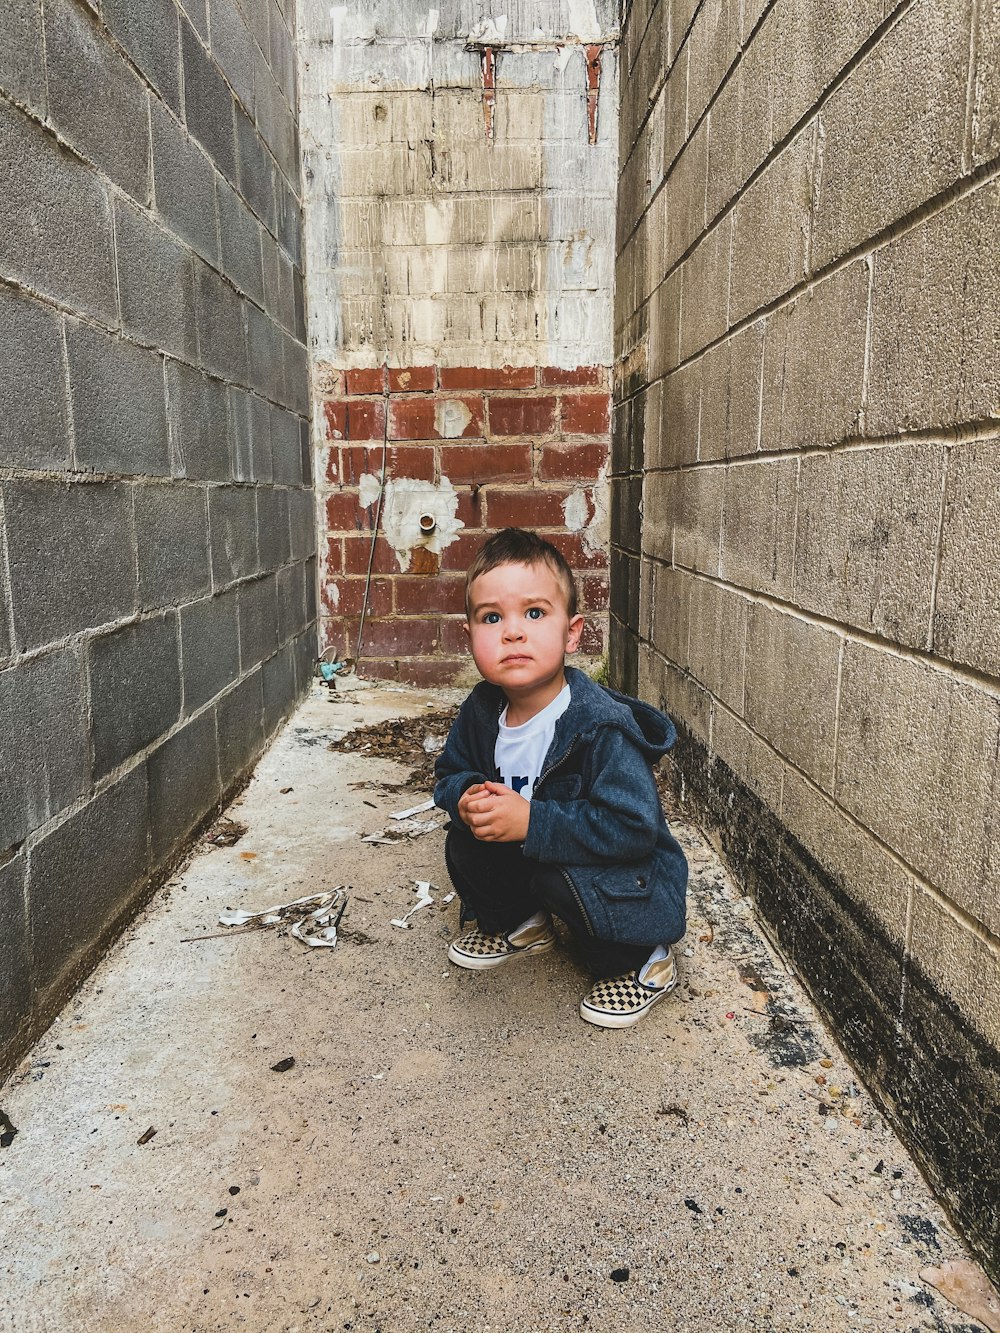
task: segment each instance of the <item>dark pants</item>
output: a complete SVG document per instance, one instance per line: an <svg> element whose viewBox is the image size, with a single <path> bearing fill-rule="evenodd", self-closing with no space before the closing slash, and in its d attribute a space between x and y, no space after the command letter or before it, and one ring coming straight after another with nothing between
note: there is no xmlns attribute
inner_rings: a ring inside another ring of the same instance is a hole
<svg viewBox="0 0 1000 1333"><path fill-rule="evenodd" d="M614 976L642 966L657 944L639 946L595 939L562 870L524 857L520 844L479 841L467 830L452 825L447 835L445 853L449 874L463 905L461 917L463 924L474 920L486 934L510 932L537 911L546 911L564 921L581 953L583 963L595 978Z"/></svg>

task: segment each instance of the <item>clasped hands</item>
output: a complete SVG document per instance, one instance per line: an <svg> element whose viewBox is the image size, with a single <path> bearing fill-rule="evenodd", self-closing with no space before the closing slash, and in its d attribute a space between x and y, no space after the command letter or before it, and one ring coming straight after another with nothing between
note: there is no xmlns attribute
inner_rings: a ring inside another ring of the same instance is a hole
<svg viewBox="0 0 1000 1333"><path fill-rule="evenodd" d="M492 782L474 785L467 789L458 802L459 814L476 838L485 841L510 842L523 842L527 835L530 810L529 801L503 784Z"/></svg>

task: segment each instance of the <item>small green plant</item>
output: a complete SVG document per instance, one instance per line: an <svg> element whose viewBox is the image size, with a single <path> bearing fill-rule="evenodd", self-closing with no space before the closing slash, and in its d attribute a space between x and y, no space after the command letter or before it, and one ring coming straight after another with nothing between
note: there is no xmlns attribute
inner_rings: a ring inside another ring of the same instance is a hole
<svg viewBox="0 0 1000 1333"><path fill-rule="evenodd" d="M589 673L594 681L599 684L605 686L609 685L609 663L607 651L590 668Z"/></svg>

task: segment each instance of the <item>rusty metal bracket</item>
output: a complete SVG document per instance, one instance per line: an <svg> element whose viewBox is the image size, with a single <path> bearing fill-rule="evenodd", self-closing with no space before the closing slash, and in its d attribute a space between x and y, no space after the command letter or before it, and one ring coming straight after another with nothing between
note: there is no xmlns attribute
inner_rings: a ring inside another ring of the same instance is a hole
<svg viewBox="0 0 1000 1333"><path fill-rule="evenodd" d="M494 142L495 136L496 72L496 56L495 47L486 46L481 49L481 66L483 91L482 95L485 127L485 137L488 142Z"/></svg>
<svg viewBox="0 0 1000 1333"><path fill-rule="evenodd" d="M587 45L586 52L588 139L590 145L596 145L598 134L598 109L600 88L602 44Z"/></svg>

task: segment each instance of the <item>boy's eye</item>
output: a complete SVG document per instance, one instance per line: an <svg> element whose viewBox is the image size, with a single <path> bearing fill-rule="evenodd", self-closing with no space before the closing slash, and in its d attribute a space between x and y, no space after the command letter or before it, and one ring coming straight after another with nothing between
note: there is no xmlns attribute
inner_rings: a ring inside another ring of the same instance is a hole
<svg viewBox="0 0 1000 1333"><path fill-rule="evenodd" d="M539 607L530 607L526 613L528 618L535 620L542 618L545 612Z"/></svg>
<svg viewBox="0 0 1000 1333"><path fill-rule="evenodd" d="M483 623L490 624L495 624L500 622L500 614L494 611L485 613L483 617Z"/></svg>

